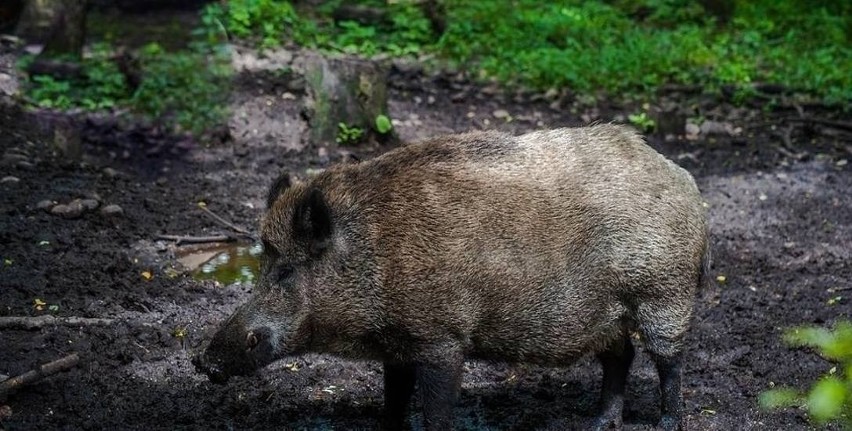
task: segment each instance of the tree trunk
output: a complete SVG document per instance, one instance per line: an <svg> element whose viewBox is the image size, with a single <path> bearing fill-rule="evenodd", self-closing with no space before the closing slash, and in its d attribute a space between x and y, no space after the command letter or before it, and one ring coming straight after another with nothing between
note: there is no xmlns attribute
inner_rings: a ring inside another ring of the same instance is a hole
<svg viewBox="0 0 852 431"><path fill-rule="evenodd" d="M717 19L717 24L721 26L726 26L731 20L736 8L736 0L701 0L701 3L707 13L711 15Z"/></svg>
<svg viewBox="0 0 852 431"><path fill-rule="evenodd" d="M86 33L86 8L87 0L66 0L62 6L51 5L45 0L31 0L27 7L49 7L53 15L52 20L53 24L49 31L44 47L35 60L28 67L27 71L31 76L40 75L49 75L58 79L68 80L79 79L83 77L83 72L80 64ZM47 10L41 10L38 14L47 14ZM31 25L22 20L21 25Z"/></svg>
<svg viewBox="0 0 852 431"><path fill-rule="evenodd" d="M62 7L62 0L24 0L25 4L22 11L16 27L15 34L29 43L34 44L43 44L50 31L51 26Z"/></svg>
<svg viewBox="0 0 852 431"><path fill-rule="evenodd" d="M352 58L332 58L328 59L318 55L311 55L305 59L304 71L308 96L305 113L309 124L309 140L312 144L333 147L340 145L352 145L366 142L395 143L398 139L393 130L381 130L376 121L381 115L389 119L387 111L387 84L389 67L375 62ZM359 138L354 131L363 132Z"/></svg>
<svg viewBox="0 0 852 431"><path fill-rule="evenodd" d="M421 9L428 20L429 20L433 35L436 39L440 38L446 30L446 7L443 0L426 0L419 4Z"/></svg>
<svg viewBox="0 0 852 431"><path fill-rule="evenodd" d="M3 0L0 4L0 33L5 33L15 28L16 26L24 6L24 0Z"/></svg>
<svg viewBox="0 0 852 431"><path fill-rule="evenodd" d="M54 20L54 24L43 50L39 56L56 57L70 57L76 59L80 59L82 55L82 49L85 42L86 34L86 8L87 0L66 0L62 8Z"/></svg>

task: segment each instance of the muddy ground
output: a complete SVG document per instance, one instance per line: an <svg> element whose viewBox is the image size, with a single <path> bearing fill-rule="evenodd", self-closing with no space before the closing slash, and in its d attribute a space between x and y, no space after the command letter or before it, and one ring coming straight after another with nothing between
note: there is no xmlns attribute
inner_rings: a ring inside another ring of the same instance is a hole
<svg viewBox="0 0 852 431"><path fill-rule="evenodd" d="M212 328L249 294L250 285L223 285L176 272L173 246L156 240L157 234L208 235L229 232L197 209L198 202L239 225L255 228L267 186L282 169L301 175L341 159L341 153L302 145L299 88L260 72L244 72L236 79L230 143L201 142L165 135L145 127L118 123L103 115L82 120L83 161L74 161L50 149L53 136L32 132L44 114L22 114L5 102L0 117L0 148L4 158L0 185L0 316L34 316L44 314L115 319L109 325L49 326L36 330L0 328L0 374L16 375L75 351L83 357L79 366L20 390L8 399L0 430L82 429L337 429L376 429L381 412L381 368L375 363L346 361L322 355L286 359L250 378L235 378L226 386L215 386L193 371L188 359ZM733 107L722 98L670 93L659 96L682 125L687 117L717 121L697 134L649 135L649 143L693 173L710 207L714 261L711 275L726 277L700 293L686 355L684 394L687 430L789 430L810 428L804 410L762 413L755 402L759 393L777 383L803 387L833 366L810 350L788 348L779 340L784 328L801 324L825 325L849 317L852 310L852 177L847 159L852 158L850 134L795 118L842 119L845 113L817 106ZM410 65L393 69L391 113L404 141L456 131L494 128L518 133L543 127L574 126L593 121L621 121L639 108L600 100L592 106L529 94L506 94L490 86L473 85L453 75L428 73ZM483 430L582 429L594 413L601 373L596 363L588 358L567 369L468 362L458 414L458 428ZM625 415L626 430L651 429L659 416L656 373L646 355L639 353L631 371ZM43 199L65 203L75 198L94 198L100 206L119 205L124 213L104 216L97 208L70 220L36 208Z"/></svg>

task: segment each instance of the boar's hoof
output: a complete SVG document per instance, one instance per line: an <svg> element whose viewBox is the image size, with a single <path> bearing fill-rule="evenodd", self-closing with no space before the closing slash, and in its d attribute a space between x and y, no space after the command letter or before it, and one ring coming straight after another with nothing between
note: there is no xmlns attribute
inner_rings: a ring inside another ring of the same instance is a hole
<svg viewBox="0 0 852 431"><path fill-rule="evenodd" d="M594 419L592 429L596 431L618 430L622 430L623 422L619 411L618 417L608 414L603 414L599 416Z"/></svg>
<svg viewBox="0 0 852 431"><path fill-rule="evenodd" d="M208 363L203 357L203 355L194 356L191 361L197 371L207 375L211 382L218 384L224 384L228 381L229 377L221 368L213 364Z"/></svg>
<svg viewBox="0 0 852 431"><path fill-rule="evenodd" d="M671 415L663 415L658 424L657 423L657 428L664 431L681 431L683 428L681 422L679 418Z"/></svg>

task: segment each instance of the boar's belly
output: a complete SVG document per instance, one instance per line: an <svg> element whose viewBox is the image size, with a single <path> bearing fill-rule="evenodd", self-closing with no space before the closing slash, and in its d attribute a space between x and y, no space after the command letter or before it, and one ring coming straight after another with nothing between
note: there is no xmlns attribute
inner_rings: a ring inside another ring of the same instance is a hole
<svg viewBox="0 0 852 431"><path fill-rule="evenodd" d="M471 356L478 359L492 360L504 362L523 362L547 365L566 365L587 354L601 352L625 335L631 323L625 316L626 309L619 304L613 304L605 309L583 307L585 310L571 310L567 313L550 313L546 310L523 310L519 313L499 313L483 320L471 338L472 346Z"/></svg>

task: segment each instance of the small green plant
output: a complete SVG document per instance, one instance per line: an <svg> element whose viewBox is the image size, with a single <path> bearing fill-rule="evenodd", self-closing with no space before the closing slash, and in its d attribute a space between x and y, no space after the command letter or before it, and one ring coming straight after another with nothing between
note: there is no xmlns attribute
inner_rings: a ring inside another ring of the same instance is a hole
<svg viewBox="0 0 852 431"><path fill-rule="evenodd" d="M773 389L762 393L759 398L760 406L766 409L774 409L795 406L804 406L814 421L820 424L835 420L841 420L847 427L852 427L852 322L841 322L836 324L833 330L817 327L804 327L792 329L785 334L784 339L789 345L815 348L824 357L837 363L829 372L815 383L807 393L788 388Z"/></svg>
<svg viewBox="0 0 852 431"><path fill-rule="evenodd" d="M130 101L135 110L157 119L164 119L166 123L175 124L186 130L198 133L222 122L226 113L225 106L227 99L226 85L230 76L230 68L225 57L205 44L192 45L189 50L177 52L167 52L154 42L142 48L141 57L144 79Z"/></svg>
<svg viewBox="0 0 852 431"><path fill-rule="evenodd" d="M32 104L39 107L65 110L75 108L82 108L88 110L100 110L112 108L128 97L129 91L124 78L117 66L110 58L112 51L108 44L97 44L92 47L92 53L80 63L81 72L79 77L63 79L58 79L48 75L35 75L30 78L26 93L27 100ZM23 69L35 58L28 57L19 62L19 67Z"/></svg>
<svg viewBox="0 0 852 431"><path fill-rule="evenodd" d="M377 132L381 134L385 134L391 131L393 127L391 120L385 115L381 114L376 117L375 122L375 127Z"/></svg>
<svg viewBox="0 0 852 431"><path fill-rule="evenodd" d="M632 114L628 116L629 121L638 128L644 132L652 132L656 128L656 124L655 120L649 117L646 112L639 112L641 113Z"/></svg>
<svg viewBox="0 0 852 431"><path fill-rule="evenodd" d="M262 47L267 48L278 46L287 37L296 36L300 22L295 10L290 2L277 0L231 0L225 3L211 3L202 10L202 24L204 28L211 29L209 33L215 33L221 26L232 36L242 39L256 39Z"/></svg>
<svg viewBox="0 0 852 431"><path fill-rule="evenodd" d="M338 124L338 133L336 138L336 142L341 145L356 145L364 136L365 131L361 128L356 126L351 126L342 122Z"/></svg>

